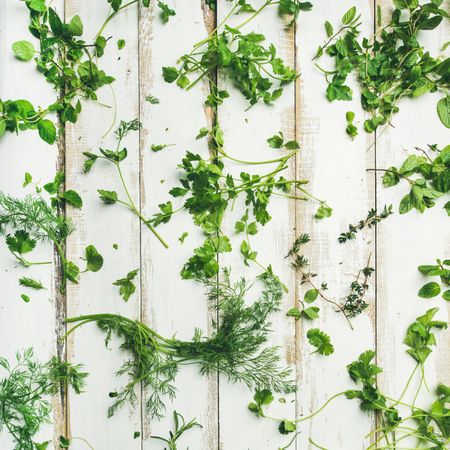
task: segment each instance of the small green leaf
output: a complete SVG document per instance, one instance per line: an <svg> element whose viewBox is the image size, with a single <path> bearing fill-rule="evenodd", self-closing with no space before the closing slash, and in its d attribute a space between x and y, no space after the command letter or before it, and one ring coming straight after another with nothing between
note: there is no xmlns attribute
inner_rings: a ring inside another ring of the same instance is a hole
<svg viewBox="0 0 450 450"><path fill-rule="evenodd" d="M129 272L125 278L119 279L112 284L120 287L119 292L123 299L126 303L130 298L132 294L136 292L136 287L133 281L139 272L139 268Z"/></svg>
<svg viewBox="0 0 450 450"><path fill-rule="evenodd" d="M31 299L30 298L29 296L25 294L21 294L21 298L24 302L29 303Z"/></svg>
<svg viewBox="0 0 450 450"><path fill-rule="evenodd" d="M69 33L73 36L81 36L83 33L83 24L81 18L77 15L75 15L71 20L68 25L68 29Z"/></svg>
<svg viewBox="0 0 450 450"><path fill-rule="evenodd" d="M318 290L316 289L310 289L305 293L304 300L307 303L312 303L317 299L318 295Z"/></svg>
<svg viewBox="0 0 450 450"><path fill-rule="evenodd" d="M119 50L121 50L125 47L126 43L125 39L119 39L117 42L117 46Z"/></svg>
<svg viewBox="0 0 450 450"><path fill-rule="evenodd" d="M40 137L47 143L51 145L55 143L56 137L56 128L53 122L47 119L43 119L38 122L37 126L39 134Z"/></svg>
<svg viewBox="0 0 450 450"><path fill-rule="evenodd" d="M284 140L282 132L281 133L280 131L278 135L275 135L267 139L267 143L268 143L270 147L275 148L281 148L283 145Z"/></svg>
<svg viewBox="0 0 450 450"><path fill-rule="evenodd" d="M117 192L113 191L103 190L99 189L101 190L98 190L99 196L102 201L107 204L112 204L117 202L118 200L118 196Z"/></svg>
<svg viewBox="0 0 450 450"><path fill-rule="evenodd" d="M419 290L418 294L420 298L431 298L437 296L441 291L441 289L438 283L434 282L430 282L426 284Z"/></svg>
<svg viewBox="0 0 450 450"><path fill-rule="evenodd" d="M12 45L12 49L15 56L18 59L25 62L30 61L33 57L35 53L35 49L33 44L32 43L28 41L22 40L23 41L18 41L13 43Z"/></svg>
<svg viewBox="0 0 450 450"><path fill-rule="evenodd" d="M450 301L450 290L445 290L447 291L444 291L442 296L444 300L449 301Z"/></svg>
<svg viewBox="0 0 450 450"><path fill-rule="evenodd" d="M80 196L76 191L72 190L68 190L61 194L60 193L61 198L62 198L70 205L76 208L82 208L83 204L82 198Z"/></svg>
<svg viewBox="0 0 450 450"><path fill-rule="evenodd" d="M342 18L342 22L344 25L348 25L352 22L356 15L356 8L357 7L353 6L344 14Z"/></svg>
<svg viewBox="0 0 450 450"><path fill-rule="evenodd" d="M450 128L450 96L446 96L446 97L440 99L437 104L437 109L438 115L442 123L448 128Z"/></svg>
<svg viewBox="0 0 450 450"><path fill-rule="evenodd" d="M102 256L93 245L90 245L86 247L85 252L85 258L87 263L86 270L86 271L97 272L103 267L104 260Z"/></svg>
<svg viewBox="0 0 450 450"><path fill-rule="evenodd" d="M286 420L281 421L279 425L278 429L280 433L285 435L294 432L296 429L296 425L294 422L284 419Z"/></svg>

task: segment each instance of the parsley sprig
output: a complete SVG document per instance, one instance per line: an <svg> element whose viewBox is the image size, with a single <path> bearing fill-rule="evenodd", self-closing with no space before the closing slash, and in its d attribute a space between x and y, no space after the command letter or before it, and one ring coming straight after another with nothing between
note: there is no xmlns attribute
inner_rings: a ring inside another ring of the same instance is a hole
<svg viewBox="0 0 450 450"><path fill-rule="evenodd" d="M239 197L243 197L246 209L242 217L235 223L235 232L244 235L240 248L245 264L252 262L266 270L265 266L257 260L257 253L251 246L250 237L258 232L258 227L266 225L271 219L269 208L270 200L274 195L296 200L306 200L310 199L328 207L323 200L318 199L304 188L307 180L283 178L282 173L288 169L290 160L297 154L299 145L296 141L281 142L278 148L288 150L288 154L266 161L244 161L230 155L226 149L221 129L217 124L209 134L211 156L205 159L198 154L187 152L179 167L182 171L180 185L170 189L169 194L175 199L184 199L183 205L175 208L171 200L159 205L160 211L153 216L152 224L156 226L169 222L174 215L182 210L186 210L192 215L194 223L204 231L206 238L202 246L195 249L194 254L184 266L181 273L183 279L199 279L212 277L219 273L218 254L232 251L230 239L222 229L223 219ZM242 171L238 177L226 172L226 163L227 159L241 164L254 166L273 165L266 173L256 174ZM278 135L268 139L270 146L274 147L273 140ZM302 196L296 195L299 190Z"/></svg>
<svg viewBox="0 0 450 450"><path fill-rule="evenodd" d="M125 199L120 198L118 193L114 191L102 189L98 189L99 197L104 203L108 205L119 203L130 209L155 236L161 243L164 247L168 248L168 245L156 230L149 219L144 217L132 197L127 185L120 164L128 157L128 152L126 148L122 146L123 139L132 131L138 131L142 125L137 119L130 121L121 121L119 126L115 132L117 143L115 150L104 149L100 149L100 154L89 152L82 153L86 158L84 166L84 173L90 172L94 164L99 160L105 160L114 165L116 169L121 184L125 193Z"/></svg>
<svg viewBox="0 0 450 450"><path fill-rule="evenodd" d="M424 372L424 366L436 342L435 330L447 328L447 322L433 320L438 308L434 308L419 317L408 327L404 341L409 355L415 360L416 364L398 399L392 398L381 391L377 384L377 377L383 370L374 363L376 353L371 350L365 351L358 358L347 366L347 372L357 387L335 394L326 401L315 411L298 419L281 419L270 416L266 410L274 400L272 392L266 389L255 392L253 401L248 405L248 409L259 417L274 421L278 424L278 429L281 434L294 434L294 440L297 436L299 423L310 420L326 409L335 399L343 396L351 400L358 400L362 411L375 414L379 426L365 436L374 442L364 448L368 450L385 450L399 448L403 440L411 437L416 438L417 448L433 448L437 450L445 450L450 442L450 411L448 407L450 399L450 387L440 383L435 390L430 408L421 408L416 405L420 393L426 384ZM420 369L420 382L411 404L407 403L404 398L411 385L418 369ZM317 345L326 344L327 340L317 339ZM316 445L309 437L309 441L319 448L324 448ZM402 414L409 409L410 413Z"/></svg>

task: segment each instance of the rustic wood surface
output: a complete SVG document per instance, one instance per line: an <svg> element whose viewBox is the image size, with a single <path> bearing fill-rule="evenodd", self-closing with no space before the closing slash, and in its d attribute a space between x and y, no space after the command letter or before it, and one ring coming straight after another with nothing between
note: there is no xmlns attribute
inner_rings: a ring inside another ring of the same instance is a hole
<svg viewBox="0 0 450 450"><path fill-rule="evenodd" d="M104 347L102 334L92 325L71 336L65 348L57 340L65 332L64 317L97 312L115 312L147 322L163 334L190 339L196 326L207 331L211 317L200 285L179 279L179 270L194 248L202 242L202 235L186 213L160 228L171 247L166 251L138 218L119 206L104 206L98 201L97 189L120 189L113 166L97 164L94 175L82 174L83 152L113 144L113 134L103 137L114 120L140 118L144 129L127 137L128 157L123 169L131 194L146 216L152 215L178 177L176 166L187 149L207 155L206 142L194 139L199 129L212 123L212 112L203 106L207 86L198 85L187 93L162 81L161 66L169 65L207 35L229 10L230 3L219 0L217 17L199 0L171 0L176 16L163 26L155 2L148 10L134 5L112 21L104 34L113 38L100 66L117 81L100 92L100 101L117 109L86 103L78 123L66 127L65 137L58 146L48 146L32 131L3 137L0 143L0 190L19 196L25 195L22 184L25 171L44 183L53 178L56 169L65 170L67 188L78 190L85 201L82 211L68 207L66 212L77 228L66 244L68 258L79 262L85 247L93 243L106 259L100 274L84 274L79 285L69 284L66 295L58 294L58 263L33 270L50 290L33 293L32 303L22 303L17 279L28 271L16 265L5 245L0 245L0 354L10 358L17 349L33 346L38 357L44 360L57 353L72 361L85 364L90 374L85 395L54 398L54 422L41 429L42 440L62 434L85 437L96 450L162 450L164 445L148 438L154 434L166 434L172 426L171 414L159 422L148 422L142 407L146 394L142 392L136 409L126 408L107 420L108 393L124 381L114 375L123 356ZM364 33L376 29L374 12L378 4L386 16L390 11L391 0L319 0L311 12L302 14L297 25L287 30L272 9L247 25L248 31L263 31L268 41L274 43L284 60L301 71L301 79L286 88L283 96L272 106L258 105L247 111L243 97L219 75L218 83L231 91L231 98L217 109L229 154L248 160L262 160L277 152L268 150L264 140L279 131L301 143L301 152L290 168L290 176L310 179L309 189L333 207L333 217L320 222L314 219L314 203L275 198L270 208L273 219L253 240L263 264L271 263L290 289L281 310L273 319L273 343L282 347L283 361L293 366L299 393L272 407L273 415L294 418L317 409L329 397L352 386L345 367L366 349L376 349L379 363L384 369L379 382L392 396L398 395L414 365L401 344L408 324L430 306L440 306L439 318L449 320L450 306L441 300L420 300L416 293L424 281L416 267L450 255L448 219L440 208L394 216L345 245L338 244L337 236L366 215L369 208L398 203L404 194L403 188L384 189L375 169L400 164L409 150L429 144L447 145L448 134L435 113L436 95L403 101L392 126L372 135L361 132L353 142L345 133L345 111L353 110L362 123L364 115L358 101L329 103L324 96L325 80L310 60L325 37L323 21L338 22L348 8L355 4L362 15ZM219 376L201 377L195 366L182 369L177 379L177 396L167 411L177 410L187 418L197 417L203 428L190 431L180 446L194 450L275 450L289 442L289 436L280 436L274 423L258 419L245 408L253 395L243 386L231 385ZM312 324L329 333L337 351L331 358L311 355L304 324L284 315L306 291L284 257L296 236L304 232L312 234L308 254L319 281L328 281L330 297L342 300L355 276L369 261L376 270L368 292L369 308L354 321L354 330L331 308L321 303L321 318ZM0 98L25 98L41 105L50 103L55 95L33 66L15 60L10 49L14 40L29 39L27 10L20 1L2 0L0 7ZM363 438L375 424L372 416L362 413L356 404L341 398L315 419L301 425L301 433L292 448L313 450L309 437L327 450L359 450L371 443ZM86 36L92 39L109 10L105 0L56 0L51 4L68 19L78 13L83 19ZM438 348L427 365L427 380L432 387L439 381L450 383L449 331L440 335ZM125 304L111 282L139 267L138 293ZM252 277L258 273L256 267L244 268L238 252L225 255L220 262L237 268L235 273ZM442 26L425 39L430 48L439 53L441 43L449 40L448 27ZM224 227L233 235L233 224L242 209L237 205ZM151 153L150 144L176 144L163 153ZM13 448L6 433L0 433L0 449ZM52 247L40 247L38 256L52 260ZM150 94L160 98L160 105L150 105L144 98ZM232 173L254 169L238 164L230 164ZM184 230L190 233L183 245L177 240ZM121 37L127 42L120 52L115 43ZM82 441L74 441L74 450L87 448ZM233 242L236 249L240 242L237 236ZM432 222L432 233L425 232ZM132 439L137 430L141 437Z"/></svg>

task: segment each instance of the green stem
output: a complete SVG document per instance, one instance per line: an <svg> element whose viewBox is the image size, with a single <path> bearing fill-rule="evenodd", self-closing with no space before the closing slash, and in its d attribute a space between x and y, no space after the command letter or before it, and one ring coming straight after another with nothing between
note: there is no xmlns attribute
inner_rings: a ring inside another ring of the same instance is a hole
<svg viewBox="0 0 450 450"><path fill-rule="evenodd" d="M119 163L114 162L118 171L121 182L130 203L130 208L142 221L150 230L157 238L162 244L165 248L169 248L168 244L165 241L152 225L151 225L149 220L145 218L137 208L126 185Z"/></svg>

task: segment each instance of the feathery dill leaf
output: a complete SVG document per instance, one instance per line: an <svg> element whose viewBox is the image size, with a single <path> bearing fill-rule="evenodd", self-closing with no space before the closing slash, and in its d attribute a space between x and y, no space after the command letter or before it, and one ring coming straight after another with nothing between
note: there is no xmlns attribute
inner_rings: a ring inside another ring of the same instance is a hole
<svg viewBox="0 0 450 450"><path fill-rule="evenodd" d="M270 331L269 315L278 310L282 297L283 290L281 284L269 271L260 276L265 286L260 298L250 305L246 304L245 297L250 287L243 278L233 284L230 280L229 270L224 270L223 280L218 286L207 280L203 281L209 290L209 297L218 313L218 320L212 322L212 335L207 337L197 328L191 341L183 341L172 338L165 338L141 322L113 314L96 314L66 319L68 323L78 323L68 333L73 332L77 327L94 321L106 335L106 345L114 335L122 339L121 347L130 356L118 371L117 375L127 374L131 379L120 391L109 393L114 402L107 412L110 417L125 403L129 402L134 405L137 399L135 389L140 383L150 393L146 404L146 410L150 417L161 418L165 411L165 398L174 398L175 392L174 382L180 366L194 363L200 365L200 372L204 375L218 371L226 376L232 383L243 382L251 389L271 389L278 392L295 392L295 385L290 379L291 369L279 367L280 358L276 347L262 348L267 343Z"/></svg>
<svg viewBox="0 0 450 450"><path fill-rule="evenodd" d="M62 289L65 288L66 280L68 279L74 282L78 282L79 269L75 264L65 258L63 246L65 241L70 234L74 231L74 227L70 220L62 215L58 214L58 210L47 203L44 199L39 196L28 195L21 199L15 198L0 191L0 234L6 234L10 228L16 230L15 237L8 236L7 240L8 246L15 257L24 265L33 265L22 257L20 248L18 238L22 241L27 242L26 251L29 251L30 244L33 249L36 242L51 242L55 247L62 262L63 274L63 282Z"/></svg>
<svg viewBox="0 0 450 450"><path fill-rule="evenodd" d="M57 393L61 386L71 386L77 394L83 391L87 373L81 372L81 366L76 366L66 362L61 362L56 358L52 358L48 363L42 363L35 361L32 348L28 348L21 353L17 352L15 363L10 363L6 358L0 357L0 371L1 375L0 382L0 431L5 428L14 440L15 445L14 450L29 450L35 448L34 436L43 424L49 422L51 417L51 403L48 397Z"/></svg>

